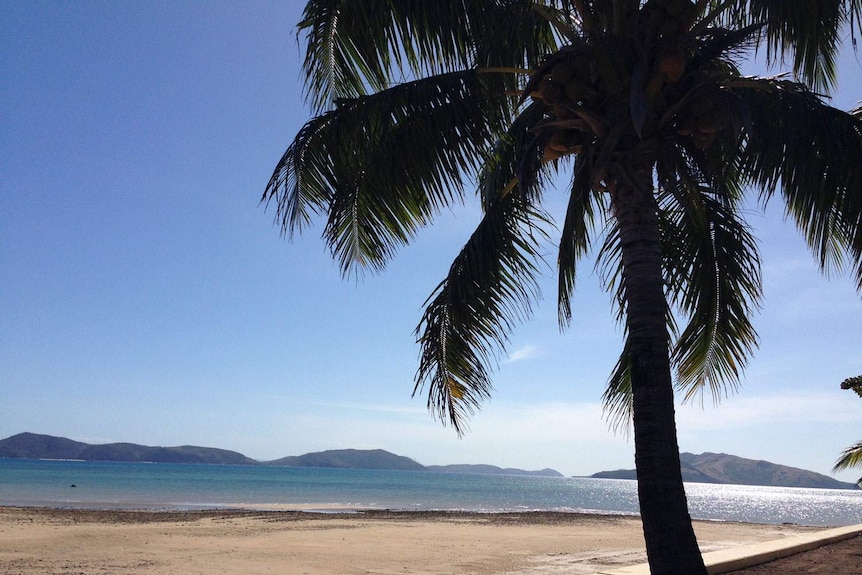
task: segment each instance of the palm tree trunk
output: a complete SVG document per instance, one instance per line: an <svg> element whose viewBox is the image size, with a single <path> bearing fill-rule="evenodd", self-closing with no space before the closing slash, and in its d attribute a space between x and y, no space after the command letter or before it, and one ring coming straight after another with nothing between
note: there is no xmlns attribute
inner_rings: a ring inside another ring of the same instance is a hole
<svg viewBox="0 0 862 575"><path fill-rule="evenodd" d="M663 286L660 237L656 202L653 192L651 169L640 169L635 185L620 185L612 195L612 204L619 227L629 347L633 401L633 421L639 502L648 559L652 575L680 574L707 575L692 526L682 480L675 422L674 399L669 356L669 335L666 321L667 305Z"/></svg>

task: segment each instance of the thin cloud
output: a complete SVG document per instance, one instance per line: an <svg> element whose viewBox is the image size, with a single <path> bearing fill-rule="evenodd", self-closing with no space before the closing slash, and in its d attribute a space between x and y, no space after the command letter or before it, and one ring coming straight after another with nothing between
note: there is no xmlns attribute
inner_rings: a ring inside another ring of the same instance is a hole
<svg viewBox="0 0 862 575"><path fill-rule="evenodd" d="M685 406L677 411L679 421L684 423L687 428L706 430L752 426L761 426L770 424L790 422L799 424L806 423L859 421L859 407L839 396L820 393L798 393L763 396L741 396L725 400L716 407L703 409Z"/></svg>
<svg viewBox="0 0 862 575"><path fill-rule="evenodd" d="M539 356L541 351L539 347L534 345L527 345L509 354L509 355L505 363L512 363L532 359Z"/></svg>

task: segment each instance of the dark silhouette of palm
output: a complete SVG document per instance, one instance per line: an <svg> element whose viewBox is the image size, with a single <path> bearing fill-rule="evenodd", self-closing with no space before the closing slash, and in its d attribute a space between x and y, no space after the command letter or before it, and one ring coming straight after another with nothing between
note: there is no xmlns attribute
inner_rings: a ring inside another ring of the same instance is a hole
<svg viewBox="0 0 862 575"><path fill-rule="evenodd" d="M862 467L862 440L844 450L835 465L832 471L840 471L855 467ZM862 375L844 380L841 384L841 389L852 390L862 398ZM858 485L862 488L862 478L856 481Z"/></svg>
<svg viewBox="0 0 862 575"><path fill-rule="evenodd" d="M705 573L687 509L680 470L674 415L674 388L687 398L705 389L718 395L735 384L758 339L749 317L760 301L760 264L757 245L739 207L749 191L765 203L778 194L824 267L849 265L862 289L862 121L827 105L819 94L832 86L840 30L860 22L861 0L648 0L310 0L298 28L306 39L306 93L316 115L301 129L275 169L262 201L275 202L283 233L301 232L318 213L326 218L324 237L345 274L359 266L378 270L446 205L464 201L467 187L476 185L484 217L428 301L416 332L422 350L415 391L427 390L429 408L462 433L464 421L491 392L490 365L504 348L512 326L530 315L544 242L557 243L559 319L562 327L569 325L578 261L594 248L625 327L625 342L604 397L616 424L633 424L641 515L652 573ZM772 63L789 59L792 76L744 77L736 65L760 46ZM543 209L542 193L550 182L568 177L568 209L558 218Z"/></svg>

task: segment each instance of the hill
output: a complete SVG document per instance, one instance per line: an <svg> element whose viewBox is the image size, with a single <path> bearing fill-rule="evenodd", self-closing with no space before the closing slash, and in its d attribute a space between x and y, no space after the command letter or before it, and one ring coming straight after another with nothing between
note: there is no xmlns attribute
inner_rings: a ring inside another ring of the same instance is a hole
<svg viewBox="0 0 862 575"><path fill-rule="evenodd" d="M348 468L353 469L422 471L426 468L410 458L399 456L383 450L367 450L345 449L310 453L298 456L289 456L276 460L266 462L266 465L294 467Z"/></svg>
<svg viewBox="0 0 862 575"><path fill-rule="evenodd" d="M94 445L75 441L66 438L30 433L22 433L0 440L0 457L35 459L73 459L89 461L103 461L177 463L240 464L254 464L258 462L236 452L213 448L190 446L164 447L153 447L127 443L98 444Z"/></svg>
<svg viewBox="0 0 862 575"><path fill-rule="evenodd" d="M444 473L454 473L564 477L560 473L552 469L546 469L539 471L528 471L512 468L501 468L493 465L475 464L445 465L424 466L412 459L396 455L383 450L364 450L346 449L309 453L299 456L292 456L273 461L266 462L267 465L302 467L314 467L391 470L424 471Z"/></svg>
<svg viewBox="0 0 862 575"><path fill-rule="evenodd" d="M298 456L290 456L271 461L262 462L254 460L236 452L219 449L193 446L163 447L152 447L128 443L118 443L94 445L59 437L29 433L22 433L0 440L0 458L47 459L60 459L94 461L146 462L167 463L255 464L290 467L309 467L357 469L417 471L522 475L563 476L554 470L529 471L485 465L424 466L412 459L379 449L371 450L343 449L309 453Z"/></svg>
<svg viewBox="0 0 862 575"><path fill-rule="evenodd" d="M424 466L412 459L382 450L359 450L353 449L331 450L281 458L273 461L260 462L233 451L197 446L154 447L129 443L89 444L65 438L31 433L20 433L0 441L0 458L51 459L69 459L93 461L216 464L260 464L273 466L384 470L421 471L453 473L562 477L560 473L552 469L534 471L485 465L465 464ZM855 484L841 482L824 475L796 468L724 454L706 453L698 455L684 452L681 456L683 479L690 482L838 489L859 489ZM636 479L635 469L597 472L592 478Z"/></svg>
<svg viewBox="0 0 862 575"><path fill-rule="evenodd" d="M541 477L563 477L563 475L557 471L549 468L535 471L530 471L514 468L501 468L493 465L471 464L455 464L453 465L437 465L427 466L426 470L433 472L446 473L456 473L477 474L500 475L543 476Z"/></svg>
<svg viewBox="0 0 862 575"><path fill-rule="evenodd" d="M834 489L859 489L855 484L842 482L825 475L797 468L776 464L761 460L753 460L725 454L705 453L697 455L689 453L680 454L683 481L705 483L815 488ZM593 478L636 479L635 469L627 470L605 471L593 474Z"/></svg>

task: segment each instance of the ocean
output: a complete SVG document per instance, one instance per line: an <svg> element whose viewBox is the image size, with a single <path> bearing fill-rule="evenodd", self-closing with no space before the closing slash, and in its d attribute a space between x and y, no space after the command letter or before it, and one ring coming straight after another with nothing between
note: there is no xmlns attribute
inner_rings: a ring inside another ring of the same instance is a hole
<svg viewBox="0 0 862 575"><path fill-rule="evenodd" d="M301 507L308 510L394 509L399 510L448 510L490 512L556 511L601 514L638 514L635 481L585 478L557 478L422 472L278 467L243 465L205 465L0 459L0 505L72 508L179 510L226 508L270 509L282 507ZM862 491L788 488L687 483L686 488L691 516L696 519L774 524L787 523L817 526L838 526L862 524Z"/></svg>

